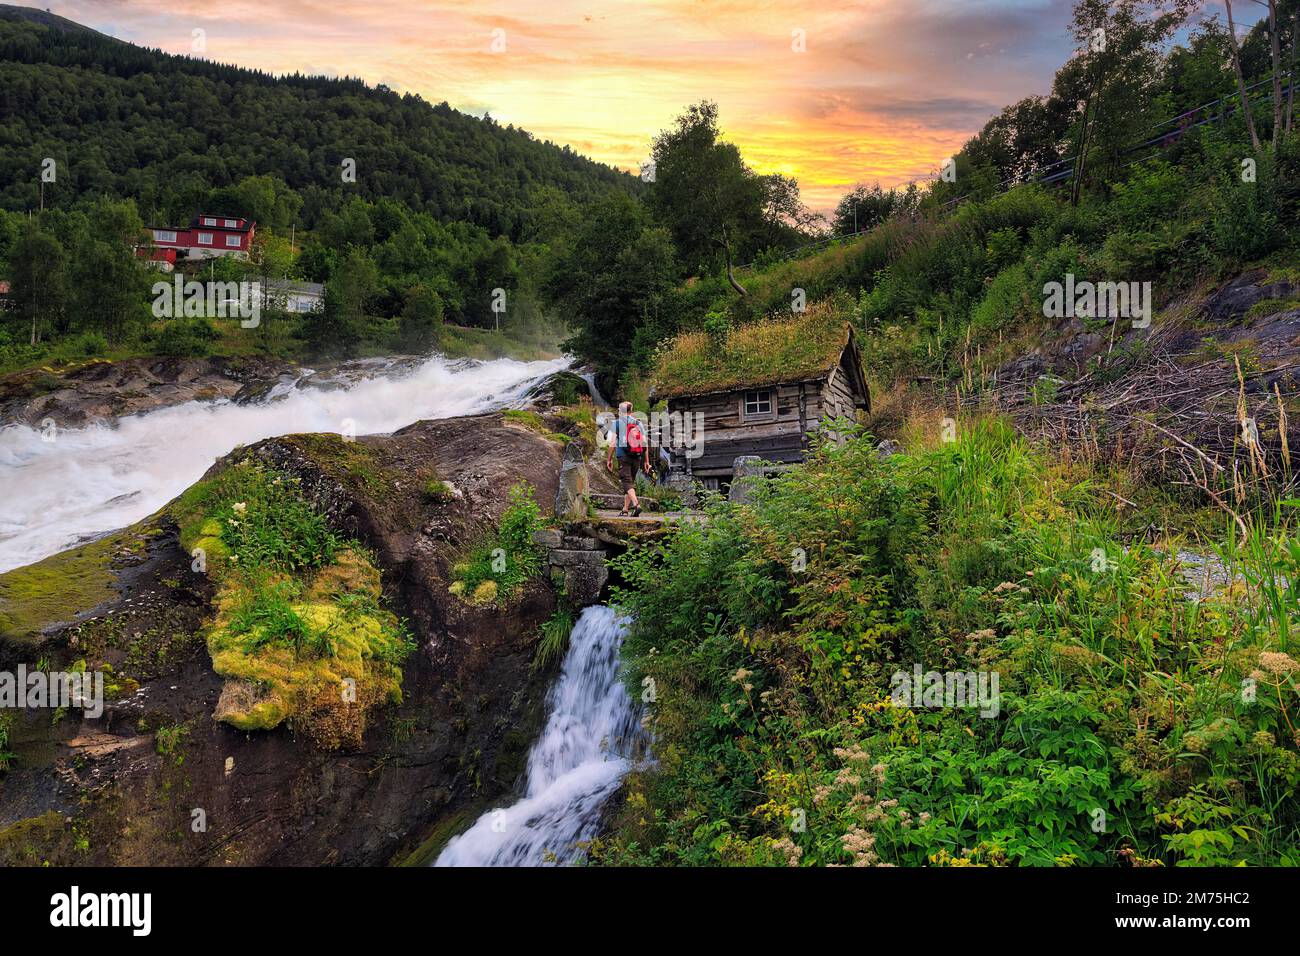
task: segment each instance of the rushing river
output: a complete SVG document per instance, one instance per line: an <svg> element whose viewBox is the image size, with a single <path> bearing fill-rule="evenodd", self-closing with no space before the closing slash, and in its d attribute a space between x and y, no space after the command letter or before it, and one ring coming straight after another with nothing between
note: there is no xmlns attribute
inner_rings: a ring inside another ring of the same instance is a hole
<svg viewBox="0 0 1300 956"><path fill-rule="evenodd" d="M373 376L332 388L285 382L257 403L191 402L120 419L110 425L56 431L53 435L15 424L0 431L0 572L22 566L144 518L195 482L215 460L240 445L279 435L303 432L387 433L419 420L470 414L508 405L522 397L538 380L567 366L566 360L525 363L506 359L481 363L457 362L437 357L399 371L379 367Z"/></svg>
<svg viewBox="0 0 1300 956"><path fill-rule="evenodd" d="M450 841L435 862L435 866L520 866L569 863L582 853L579 843L596 836L603 804L618 787L642 741L637 710L619 677L619 655L625 624L610 608L597 606L585 609L573 630L561 674L547 696L547 724L529 754L524 795L514 805L486 812L470 829Z"/></svg>

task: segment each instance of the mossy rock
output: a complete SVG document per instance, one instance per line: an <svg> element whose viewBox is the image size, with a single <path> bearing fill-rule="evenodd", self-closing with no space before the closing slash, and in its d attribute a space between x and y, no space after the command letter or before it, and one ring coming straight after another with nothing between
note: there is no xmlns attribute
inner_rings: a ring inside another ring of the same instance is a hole
<svg viewBox="0 0 1300 956"><path fill-rule="evenodd" d="M0 635L10 639L37 641L45 629L55 624L72 622L80 615L115 597L114 583L116 576L111 563L114 556L125 548L130 549L137 535L121 533L52 556L32 565L0 574Z"/></svg>
<svg viewBox="0 0 1300 956"><path fill-rule="evenodd" d="M20 820L0 829L0 866L23 866L66 865L78 862L84 850L78 850L78 839L73 824L62 814L52 810L40 816Z"/></svg>
<svg viewBox="0 0 1300 956"><path fill-rule="evenodd" d="M332 433L309 433L286 436L278 441L300 451L312 460L324 473L353 487L373 493L379 493L391 488L400 477L389 472L377 451L367 444Z"/></svg>
<svg viewBox="0 0 1300 956"><path fill-rule="evenodd" d="M236 633L231 626L239 606L252 596L247 586L231 581L219 599L220 611L207 639L215 673L228 679L214 717L242 730L269 730L291 720L329 711L328 702L337 699L338 709L357 708L362 712L375 704L401 701L402 668L393 662L403 653L395 616L379 607L381 588L379 572L364 555L347 548L339 553L336 561L316 574L300 598L289 605L308 633L328 642L329 651L298 647L266 637L260 626L247 633Z"/></svg>

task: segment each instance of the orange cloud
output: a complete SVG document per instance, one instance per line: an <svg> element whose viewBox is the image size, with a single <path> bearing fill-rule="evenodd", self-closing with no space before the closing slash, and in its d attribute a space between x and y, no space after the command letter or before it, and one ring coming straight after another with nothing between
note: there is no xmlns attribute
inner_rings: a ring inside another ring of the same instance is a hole
<svg viewBox="0 0 1300 956"><path fill-rule="evenodd" d="M195 29L202 30L206 57L278 73L297 71L356 76L516 125L625 169L635 170L648 153L651 139L687 105L705 98L717 101L726 133L759 172L780 172L797 177L807 203L826 210L857 181L895 185L928 175L1003 105L1049 86L1051 73L1068 54L1069 0L629 0L468 0L278 0L224 0L219 5L193 0L67 0L53 11L121 38L177 53L191 53Z"/></svg>

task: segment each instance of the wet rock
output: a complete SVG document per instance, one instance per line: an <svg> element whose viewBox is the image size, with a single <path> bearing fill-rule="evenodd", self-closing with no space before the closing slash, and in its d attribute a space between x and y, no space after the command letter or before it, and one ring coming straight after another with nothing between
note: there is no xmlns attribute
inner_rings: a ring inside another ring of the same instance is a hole
<svg viewBox="0 0 1300 956"><path fill-rule="evenodd" d="M565 448L560 470L558 485L555 498L554 511L557 518L562 521L576 521L586 517L589 484L586 466L581 445L577 442L570 442Z"/></svg>
<svg viewBox="0 0 1300 956"><path fill-rule="evenodd" d="M190 401L232 399L257 383L272 382L292 368L286 361L252 357L234 358L209 357L205 358L145 358L116 361L97 359L60 368L30 369L0 377L0 423L20 423L34 426L48 419L61 427L81 427L92 423Z"/></svg>
<svg viewBox="0 0 1300 956"><path fill-rule="evenodd" d="M0 836L7 826L28 827L50 808L70 808L91 849L79 852L55 830L32 836L45 860L86 865L381 864L405 860L426 838L472 808L505 795L519 778L530 742L543 718L547 677L531 667L540 630L555 608L555 593L542 577L526 584L507 607L470 605L449 593L450 569L466 550L497 526L514 484L529 482L541 503L555 500L562 452L553 441L506 425L498 414L416 423L396 433L346 442L338 436L306 435L270 439L238 451L293 474L341 534L357 539L376 557L386 603L405 618L418 646L403 664L402 702L376 712L357 748L324 749L291 727L244 733L212 718L239 691L214 673L202 634L212 613L210 585L180 547L167 513L141 524L129 563L105 549L115 597L85 616L56 614L37 640L0 640L0 660L31 665L42 656L56 669L110 662L119 688L97 721L74 709L55 725L43 713L9 745L19 755L0 788ZM577 595L598 595L609 577L601 561L563 568L561 576ZM462 496L431 502L421 489L433 478L455 484ZM207 831L190 830L192 809L205 811ZM599 560L599 552L568 549Z"/></svg>
<svg viewBox="0 0 1300 956"><path fill-rule="evenodd" d="M570 563L561 566L563 584L566 597L570 602L579 607L584 607L598 603L609 578L609 573L602 552L555 552L575 556Z"/></svg>

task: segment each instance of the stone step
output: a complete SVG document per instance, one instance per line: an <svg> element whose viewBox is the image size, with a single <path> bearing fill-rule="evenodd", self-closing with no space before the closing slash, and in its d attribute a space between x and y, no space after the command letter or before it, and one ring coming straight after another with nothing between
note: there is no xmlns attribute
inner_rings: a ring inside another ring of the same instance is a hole
<svg viewBox="0 0 1300 956"><path fill-rule="evenodd" d="M547 528L534 532L532 539L533 543L548 550L596 551L600 549L601 543L593 538L578 534L569 534L559 529Z"/></svg>
<svg viewBox="0 0 1300 956"><path fill-rule="evenodd" d="M548 560L551 565L561 567L587 565L593 566L599 564L604 565L604 553L590 550L558 550L549 551Z"/></svg>

